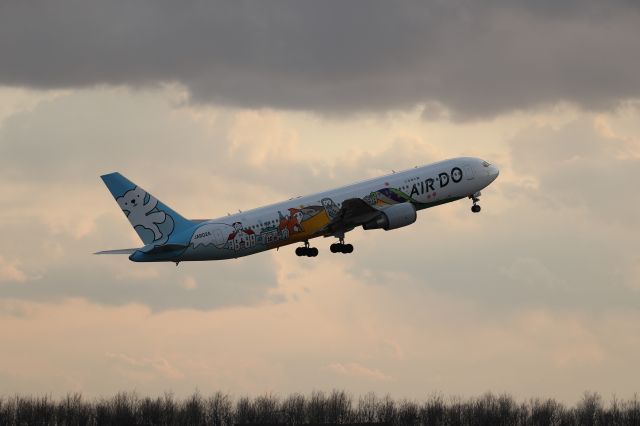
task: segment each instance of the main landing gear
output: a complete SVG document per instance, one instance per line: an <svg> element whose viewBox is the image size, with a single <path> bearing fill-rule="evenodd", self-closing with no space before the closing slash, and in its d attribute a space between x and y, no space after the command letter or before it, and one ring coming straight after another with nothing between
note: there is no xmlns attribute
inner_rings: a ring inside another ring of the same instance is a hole
<svg viewBox="0 0 640 426"><path fill-rule="evenodd" d="M473 205L470 210L474 213L479 213L481 210L481 206L477 204L480 201L479 198L481 194L480 192L477 192L473 194L468 197L473 200Z"/></svg>
<svg viewBox="0 0 640 426"><path fill-rule="evenodd" d="M330 245L330 251L333 253L341 253L345 254L352 253L354 248L352 244L346 244L344 243L344 239L342 236L339 241L339 243L335 243Z"/></svg>
<svg viewBox="0 0 640 426"><path fill-rule="evenodd" d="M302 257L302 256L311 257L315 257L317 256L319 252L317 248L313 247L309 247L309 242L305 241L304 245L305 246L296 248L295 252L297 256Z"/></svg>

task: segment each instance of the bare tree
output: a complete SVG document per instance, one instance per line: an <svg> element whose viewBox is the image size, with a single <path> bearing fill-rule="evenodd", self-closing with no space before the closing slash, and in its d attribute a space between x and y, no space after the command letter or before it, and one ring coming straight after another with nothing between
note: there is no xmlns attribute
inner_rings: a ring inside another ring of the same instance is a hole
<svg viewBox="0 0 640 426"><path fill-rule="evenodd" d="M577 419L580 425L589 426L594 426L598 424L598 420L601 416L602 412L602 398L598 393L586 391L583 396L577 407Z"/></svg>
<svg viewBox="0 0 640 426"><path fill-rule="evenodd" d="M214 426L229 426L233 424L233 406L230 396L217 391L213 396L208 398L206 402L206 424Z"/></svg>
<svg viewBox="0 0 640 426"><path fill-rule="evenodd" d="M519 404L509 395L487 393L477 398L462 399L457 396L446 400L439 394L432 395L422 404L405 400L397 402L388 395L381 399L371 392L360 397L355 408L352 397L343 391L335 390L328 395L315 390L309 397L299 394L293 394L283 399L271 394L254 397L241 397L235 403L229 395L219 392L206 399L197 392L183 400L176 400L170 392L159 398L139 397L134 393L121 392L109 398L101 398L90 401L84 400L80 394L69 394L58 400L53 400L50 396L36 397L22 396L0 397L0 426L33 425L163 425L202 425L225 426L251 424L275 424L300 425L378 423L413 426L421 425L472 426L589 426L640 425L640 402L637 395L627 401L614 397L606 408L599 394L587 392L576 406L568 408L553 399L533 399Z"/></svg>
<svg viewBox="0 0 640 426"><path fill-rule="evenodd" d="M276 424L280 423L279 402L277 396L270 394L265 394L267 395L260 396L255 399L253 403L255 416L255 423L260 424Z"/></svg>
<svg viewBox="0 0 640 426"><path fill-rule="evenodd" d="M306 423L307 419L305 408L306 401L304 396L295 392L294 394L288 396L282 403L283 420L286 425L297 426Z"/></svg>
<svg viewBox="0 0 640 426"><path fill-rule="evenodd" d="M307 416L309 423L314 424L322 424L327 422L326 409L326 403L324 393L320 391L313 391L308 401L307 408Z"/></svg>
<svg viewBox="0 0 640 426"><path fill-rule="evenodd" d="M326 422L333 424L341 424L348 423L353 421L354 415L352 412L352 397L343 391L333 390L325 402Z"/></svg>

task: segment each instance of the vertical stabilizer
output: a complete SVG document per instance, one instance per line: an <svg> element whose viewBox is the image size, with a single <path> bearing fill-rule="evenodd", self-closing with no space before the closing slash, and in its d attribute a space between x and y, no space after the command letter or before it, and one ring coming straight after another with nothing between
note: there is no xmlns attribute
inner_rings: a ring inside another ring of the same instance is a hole
<svg viewBox="0 0 640 426"><path fill-rule="evenodd" d="M144 190L117 172L101 176L102 179L144 244L162 245L168 241L170 235L192 226L192 223Z"/></svg>

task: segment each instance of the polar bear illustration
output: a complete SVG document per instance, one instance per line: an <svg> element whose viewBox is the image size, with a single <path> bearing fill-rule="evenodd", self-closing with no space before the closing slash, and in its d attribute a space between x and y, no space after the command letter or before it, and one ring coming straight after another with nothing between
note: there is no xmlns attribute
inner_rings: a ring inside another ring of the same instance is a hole
<svg viewBox="0 0 640 426"><path fill-rule="evenodd" d="M153 232L154 236L154 241L158 240L162 237L162 233L157 225L166 221L166 212L158 211L153 212L157 205L158 201L156 198L145 192L142 188L136 187L117 199L118 203L127 216L133 227L141 226Z"/></svg>

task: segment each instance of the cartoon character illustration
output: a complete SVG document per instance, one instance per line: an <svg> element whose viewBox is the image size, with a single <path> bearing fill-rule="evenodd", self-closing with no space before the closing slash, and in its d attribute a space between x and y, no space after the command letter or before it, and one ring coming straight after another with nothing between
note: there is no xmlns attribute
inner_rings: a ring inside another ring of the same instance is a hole
<svg viewBox="0 0 640 426"><path fill-rule="evenodd" d="M374 206L378 203L378 193L374 191L375 192L372 192L368 195L363 198L363 202L364 201L368 204Z"/></svg>
<svg viewBox="0 0 640 426"><path fill-rule="evenodd" d="M281 216L279 226L279 230L283 233L285 240L289 236L296 233L303 232L302 222L304 215L302 211L298 209L294 208L289 208L289 216L285 217Z"/></svg>
<svg viewBox="0 0 640 426"><path fill-rule="evenodd" d="M339 208L331 198L324 198L320 201L325 210L329 219L332 220L337 216L339 212Z"/></svg>
<svg viewBox="0 0 640 426"><path fill-rule="evenodd" d="M391 205L408 201L412 201L411 200L410 196L400 190L393 188L383 188L371 193L369 196L365 197L365 201L370 203L372 205L383 206L387 205Z"/></svg>
<svg viewBox="0 0 640 426"><path fill-rule="evenodd" d="M122 196L117 199L118 204L127 216L134 228L140 226L153 232L154 237L154 241L159 240L163 235L158 225L165 222L167 216L165 212L159 211L152 211L156 208L158 201L156 198L145 192L142 188L137 187L128 191Z"/></svg>
<svg viewBox="0 0 640 426"><path fill-rule="evenodd" d="M243 229L242 222L236 222L232 224L234 231L230 233L227 239L232 249L237 251L243 248L247 248L255 246L256 242L256 237L255 232L251 229Z"/></svg>

